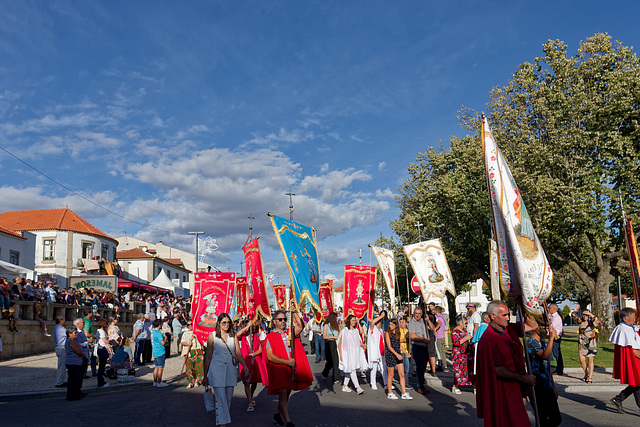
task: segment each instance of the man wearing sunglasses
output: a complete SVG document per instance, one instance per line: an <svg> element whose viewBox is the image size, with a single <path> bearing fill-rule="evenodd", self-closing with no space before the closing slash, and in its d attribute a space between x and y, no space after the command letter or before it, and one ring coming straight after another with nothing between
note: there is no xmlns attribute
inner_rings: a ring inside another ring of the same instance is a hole
<svg viewBox="0 0 640 427"><path fill-rule="evenodd" d="M269 378L268 394L279 396L278 408L272 419L277 425L290 427L294 425L291 421L289 415L288 402L292 390L301 390L311 386L313 379L308 360L299 338L299 334L303 331L303 323L297 312L291 312L293 346L289 341L289 335L287 331L287 317L285 311L279 310L273 314L274 330L267 335L266 341L267 367ZM293 355L291 350L293 347Z"/></svg>

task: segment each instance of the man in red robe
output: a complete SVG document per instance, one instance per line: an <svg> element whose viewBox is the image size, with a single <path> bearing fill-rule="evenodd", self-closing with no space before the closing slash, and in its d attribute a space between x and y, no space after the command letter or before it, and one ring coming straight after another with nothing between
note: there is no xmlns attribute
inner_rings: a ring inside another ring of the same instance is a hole
<svg viewBox="0 0 640 427"><path fill-rule="evenodd" d="M484 426L493 426L530 427L531 423L524 405L523 396L527 394L528 386L535 385L535 376L526 373L523 355L523 348L515 332L515 327L509 324L509 310L504 302L497 300L491 302L486 309L492 320L478 343L477 354L477 371L476 376L477 392L476 397L478 418L484 418Z"/></svg>
<svg viewBox="0 0 640 427"><path fill-rule="evenodd" d="M285 311L279 310L273 314L275 330L268 334L265 343L267 358L267 370L269 379L268 394L279 396L278 411L272 416L275 423L282 426L293 427L289 414L288 402L292 390L301 390L311 386L313 378L306 354L298 337L303 329L303 323L296 311L291 313L292 323L293 355L286 330L286 323L287 319ZM292 376L292 368L295 370Z"/></svg>
<svg viewBox="0 0 640 427"><path fill-rule="evenodd" d="M625 384L629 385L618 394L610 401L620 412L625 413L622 407L622 402L633 393L637 405L640 407L640 337L637 326L635 326L637 311L629 307L620 310L619 314L622 321L614 330L611 335L610 340L614 345L613 379L620 379L621 384Z"/></svg>

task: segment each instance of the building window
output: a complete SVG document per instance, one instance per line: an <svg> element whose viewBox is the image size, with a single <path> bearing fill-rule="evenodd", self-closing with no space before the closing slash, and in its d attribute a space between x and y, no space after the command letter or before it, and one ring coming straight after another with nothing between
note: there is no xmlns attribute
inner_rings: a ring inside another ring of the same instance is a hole
<svg viewBox="0 0 640 427"><path fill-rule="evenodd" d="M179 273L176 272L175 275L176 277L174 278L179 279Z"/></svg>
<svg viewBox="0 0 640 427"><path fill-rule="evenodd" d="M53 261L55 253L54 252L55 244L55 240L53 239L44 239L43 242L43 260L46 261Z"/></svg>
<svg viewBox="0 0 640 427"><path fill-rule="evenodd" d="M112 249L112 256L113 254L112 260L115 262L117 259L117 254L116 256L117 248L115 245Z"/></svg>
<svg viewBox="0 0 640 427"><path fill-rule="evenodd" d="M471 296L477 296L477 284L473 284L471 288Z"/></svg>
<svg viewBox="0 0 640 427"><path fill-rule="evenodd" d="M89 259L93 257L93 243L91 242L82 242L82 258L85 259Z"/></svg>
<svg viewBox="0 0 640 427"><path fill-rule="evenodd" d="M21 254L17 251L12 251L14 250L10 251L10 263L15 265L19 265L20 255Z"/></svg>
<svg viewBox="0 0 640 427"><path fill-rule="evenodd" d="M183 276L183 282L187 282L186 276Z"/></svg>
<svg viewBox="0 0 640 427"><path fill-rule="evenodd" d="M104 244L102 244L101 247L101 258L108 261L108 249L109 249L108 245Z"/></svg>

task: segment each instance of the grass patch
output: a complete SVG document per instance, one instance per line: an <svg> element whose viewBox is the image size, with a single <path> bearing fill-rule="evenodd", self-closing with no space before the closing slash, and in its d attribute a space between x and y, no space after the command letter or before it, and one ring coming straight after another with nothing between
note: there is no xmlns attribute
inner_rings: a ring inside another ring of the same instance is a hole
<svg viewBox="0 0 640 427"><path fill-rule="evenodd" d="M566 331L562 337L561 346L562 355L565 368L577 368L581 367L578 355L578 334L576 333ZM600 334L598 337L598 352L594 359L595 367L611 368L613 366L614 348L614 344ZM555 367L555 361L551 363Z"/></svg>

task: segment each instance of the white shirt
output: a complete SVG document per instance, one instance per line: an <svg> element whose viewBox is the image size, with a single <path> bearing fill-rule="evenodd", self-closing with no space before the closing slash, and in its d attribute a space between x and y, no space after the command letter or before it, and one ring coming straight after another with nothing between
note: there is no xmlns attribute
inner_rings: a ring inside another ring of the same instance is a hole
<svg viewBox="0 0 640 427"><path fill-rule="evenodd" d="M476 310L471 316L468 320L467 331L469 334L473 335L474 333L475 325L478 324L478 325L482 323L482 317L479 311Z"/></svg>

